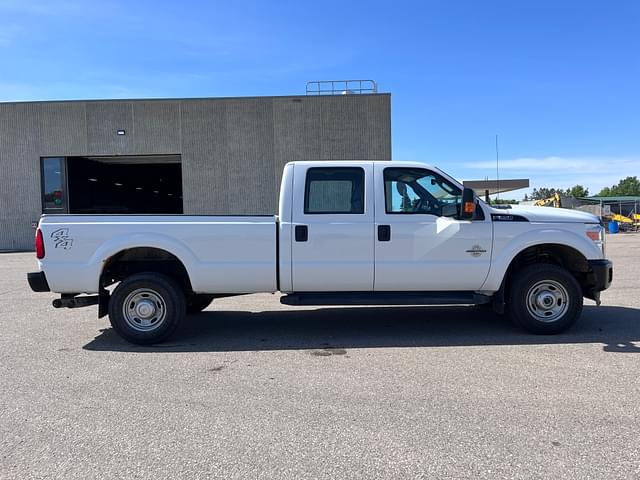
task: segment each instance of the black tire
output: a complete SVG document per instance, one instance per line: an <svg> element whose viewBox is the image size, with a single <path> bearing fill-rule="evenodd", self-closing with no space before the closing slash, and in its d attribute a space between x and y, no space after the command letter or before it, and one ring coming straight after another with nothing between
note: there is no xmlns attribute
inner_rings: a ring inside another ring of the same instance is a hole
<svg viewBox="0 0 640 480"><path fill-rule="evenodd" d="M175 332L182 322L186 314L186 303L182 288L170 278L161 274L149 272L136 274L123 280L114 291L109 302L109 318L112 326L119 335L131 343L142 345L158 343L167 339Z"/></svg>
<svg viewBox="0 0 640 480"><path fill-rule="evenodd" d="M572 326L580 316L583 308L583 296L581 288L575 277L568 271L558 266L550 264L537 264L526 267L515 273L508 292L507 306L510 317L515 323L531 333L540 334L555 334L563 332Z"/></svg>
<svg viewBox="0 0 640 480"><path fill-rule="evenodd" d="M186 308L187 314L195 314L199 313L208 307L212 303L214 299L214 295L204 294L191 294L186 299Z"/></svg>

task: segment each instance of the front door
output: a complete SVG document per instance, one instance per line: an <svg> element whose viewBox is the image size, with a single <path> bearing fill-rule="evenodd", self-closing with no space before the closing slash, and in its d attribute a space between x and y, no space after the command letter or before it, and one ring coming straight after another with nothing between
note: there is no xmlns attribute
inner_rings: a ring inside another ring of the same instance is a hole
<svg viewBox="0 0 640 480"><path fill-rule="evenodd" d="M492 244L492 227L490 218L485 218L480 209L473 220L459 220L462 190L438 172L420 168L399 168L376 165L375 172L376 192L378 208L376 212L375 271L375 291L476 291L482 286L490 268Z"/></svg>
<svg viewBox="0 0 640 480"><path fill-rule="evenodd" d="M345 291L373 291L374 263L374 227L373 164L369 162L358 166L334 166L320 167L299 163L294 166L294 193L292 223L292 274L293 292Z"/></svg>

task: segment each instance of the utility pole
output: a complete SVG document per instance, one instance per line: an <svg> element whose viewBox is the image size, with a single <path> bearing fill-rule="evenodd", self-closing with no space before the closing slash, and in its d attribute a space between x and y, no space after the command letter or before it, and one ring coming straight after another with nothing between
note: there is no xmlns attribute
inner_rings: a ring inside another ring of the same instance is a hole
<svg viewBox="0 0 640 480"><path fill-rule="evenodd" d="M496 134L495 137L495 141L496 163L496 191L497 189L496 196L496 200L500 199L499 198L500 189L499 178L499 160L498 139L498 134Z"/></svg>

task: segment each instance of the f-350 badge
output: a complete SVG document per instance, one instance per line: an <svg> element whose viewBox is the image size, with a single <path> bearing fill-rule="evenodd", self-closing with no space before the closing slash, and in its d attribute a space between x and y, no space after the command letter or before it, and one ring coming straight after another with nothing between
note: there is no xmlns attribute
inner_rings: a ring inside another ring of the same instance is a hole
<svg viewBox="0 0 640 480"><path fill-rule="evenodd" d="M486 250L482 248L482 247L478 245L474 245L471 249L467 250L466 251L466 252L472 254L470 255L474 257L478 257L480 256L484 253L486 253Z"/></svg>

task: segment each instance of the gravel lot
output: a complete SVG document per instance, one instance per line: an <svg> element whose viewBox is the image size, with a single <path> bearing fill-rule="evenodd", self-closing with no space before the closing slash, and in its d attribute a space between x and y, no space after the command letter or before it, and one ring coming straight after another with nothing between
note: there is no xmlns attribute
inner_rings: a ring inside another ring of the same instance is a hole
<svg viewBox="0 0 640 480"><path fill-rule="evenodd" d="M640 233L608 237L608 255L615 263L614 283L598 309L588 300L580 323L567 334L547 338L521 333L505 319L478 308L466 307L313 309L281 307L275 295L256 295L219 300L203 314L191 317L174 342L149 348L128 345L112 332L107 319L96 319L96 308L54 310L49 303L55 295L30 292L24 273L36 269L33 253L0 254L0 478L153 478L332 478L640 478Z"/></svg>

